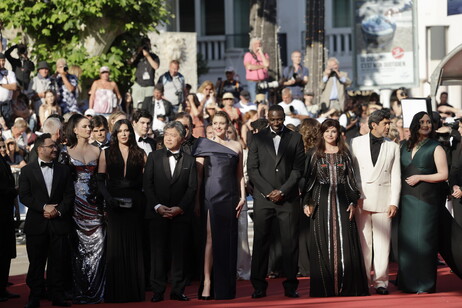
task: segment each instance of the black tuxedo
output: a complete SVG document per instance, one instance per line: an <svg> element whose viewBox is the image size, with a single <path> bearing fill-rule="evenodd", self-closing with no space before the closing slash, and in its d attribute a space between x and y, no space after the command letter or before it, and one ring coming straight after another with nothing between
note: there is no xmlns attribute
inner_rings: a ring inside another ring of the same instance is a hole
<svg viewBox="0 0 462 308"><path fill-rule="evenodd" d="M11 259L16 257L16 244L14 220L14 200L17 195L17 192L15 188L15 182L10 167L4 158L0 155L0 210L0 298L6 290L8 279Z"/></svg>
<svg viewBox="0 0 462 308"><path fill-rule="evenodd" d="M144 100L141 104L141 108L139 109L144 109L148 111L151 115L155 116L154 113L155 108L154 103L154 98L151 96L147 97L146 96ZM174 113L172 105L168 100L162 99L163 104L165 109L165 114L166 120L167 122L172 120L174 116Z"/></svg>
<svg viewBox="0 0 462 308"><path fill-rule="evenodd" d="M36 160L21 169L19 196L22 203L28 207L24 230L26 234L26 246L30 264L26 281L30 289L30 298L36 300L40 299L40 294L44 288L44 270L48 258L48 271L49 275L48 284L53 300L63 300L63 273L65 265L63 254L67 246L67 235L71 229L71 218L74 199L74 187L69 167L55 162L53 168L53 176L51 192L49 197L41 168ZM62 215L48 220L43 216L45 204L59 204L56 208Z"/></svg>
<svg viewBox="0 0 462 308"><path fill-rule="evenodd" d="M254 136L249 146L249 152L247 165L249 177L254 187L254 241L252 262L251 279L253 285L256 290L266 291L267 283L265 279L268 267L268 259L270 243L271 221L274 217L278 220L283 254L283 270L286 275L287 279L283 284L286 291L296 291L298 284L296 276L298 269L298 220L300 213L300 201L298 183L303 173L305 156L303 143L301 135L284 127L277 154L274 148L273 137L269 128L264 129ZM265 197L275 189L283 191L284 199L276 205Z"/></svg>
<svg viewBox="0 0 462 308"><path fill-rule="evenodd" d="M197 184L196 162L192 156L183 152L177 163L172 177L166 148L149 153L144 173L144 190L148 201L146 209L146 218L150 220L149 226L151 241L151 285L155 293L164 293L167 281L168 265L168 260L171 260L172 278L172 293L182 294L186 285L185 264L187 252L186 248L194 205L194 201ZM161 217L153 208L159 204L169 207L179 207L185 212L171 219Z"/></svg>

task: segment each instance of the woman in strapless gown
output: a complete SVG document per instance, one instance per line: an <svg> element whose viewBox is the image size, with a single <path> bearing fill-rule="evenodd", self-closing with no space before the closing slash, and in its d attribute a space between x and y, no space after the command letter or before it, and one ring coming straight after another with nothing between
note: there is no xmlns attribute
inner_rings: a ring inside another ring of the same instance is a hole
<svg viewBox="0 0 462 308"><path fill-rule="evenodd" d="M226 113L220 111L214 116L212 124L215 135L213 141L205 138L198 139L192 154L197 157L199 180L199 184L203 183L202 189L202 195L198 200L196 206L202 204L201 214L204 228L203 248L204 252L203 272L199 294L199 299L231 299L235 297L236 289L237 244L238 236L238 218L245 201L245 188L243 175L242 154L242 148L239 142L227 139L226 134L227 128L231 123Z"/></svg>
<svg viewBox="0 0 462 308"><path fill-rule="evenodd" d="M98 198L96 175L100 151L98 147L93 146L88 143L91 131L89 120L84 116L76 114L71 117L66 130L67 146L67 151L68 162L74 176L75 197L73 214L74 232L71 237L72 245L73 291L73 303L78 304L92 304L102 302L105 284L105 244L106 232L104 224L104 215L100 198Z"/></svg>

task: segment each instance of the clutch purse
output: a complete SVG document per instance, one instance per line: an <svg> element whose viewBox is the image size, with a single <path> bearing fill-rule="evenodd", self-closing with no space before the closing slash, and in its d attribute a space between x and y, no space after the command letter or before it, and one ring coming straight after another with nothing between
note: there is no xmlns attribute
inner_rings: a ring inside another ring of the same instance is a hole
<svg viewBox="0 0 462 308"><path fill-rule="evenodd" d="M118 207L121 208L132 208L133 202L131 198L114 198L118 203Z"/></svg>

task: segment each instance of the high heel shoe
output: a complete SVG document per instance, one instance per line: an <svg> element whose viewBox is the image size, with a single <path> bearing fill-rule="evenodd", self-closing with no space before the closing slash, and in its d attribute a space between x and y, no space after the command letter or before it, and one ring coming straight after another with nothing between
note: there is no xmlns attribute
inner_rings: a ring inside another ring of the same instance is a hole
<svg viewBox="0 0 462 308"><path fill-rule="evenodd" d="M203 296L201 295L197 298L200 300L213 300L213 297L211 296Z"/></svg>

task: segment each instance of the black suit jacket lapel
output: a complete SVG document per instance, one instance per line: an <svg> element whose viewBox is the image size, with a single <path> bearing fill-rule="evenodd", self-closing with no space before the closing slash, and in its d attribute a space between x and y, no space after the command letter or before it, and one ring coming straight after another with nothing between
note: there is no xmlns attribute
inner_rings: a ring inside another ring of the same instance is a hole
<svg viewBox="0 0 462 308"><path fill-rule="evenodd" d="M280 161L283 156L284 156L284 152L285 152L291 139L292 135L291 133L286 131L287 132L282 133L281 138L280 145L279 143L278 153L276 159L276 166ZM287 128L283 128L286 130L287 130Z"/></svg>
<svg viewBox="0 0 462 308"><path fill-rule="evenodd" d="M264 136L264 142L266 145L268 149L268 153L270 154L271 158L273 161L276 160L276 152L274 146L273 138L271 134L271 132L269 128L268 127L266 133Z"/></svg>
<svg viewBox="0 0 462 308"><path fill-rule="evenodd" d="M50 196L50 200L54 195L54 194L56 191L61 180L61 168L58 168L61 166L57 166L57 163L55 163L53 169L53 173L52 186Z"/></svg>
<svg viewBox="0 0 462 308"><path fill-rule="evenodd" d="M48 197L48 193L46 185L43 174L41 168L38 163L38 160L36 160L33 164L34 173L33 171L34 177L35 177L40 189L45 192L45 193Z"/></svg>
<svg viewBox="0 0 462 308"><path fill-rule="evenodd" d="M172 180L172 178L169 161L169 157L167 155L167 150L164 148L163 150L164 152L162 156L162 159L163 169L166 175L169 180Z"/></svg>

